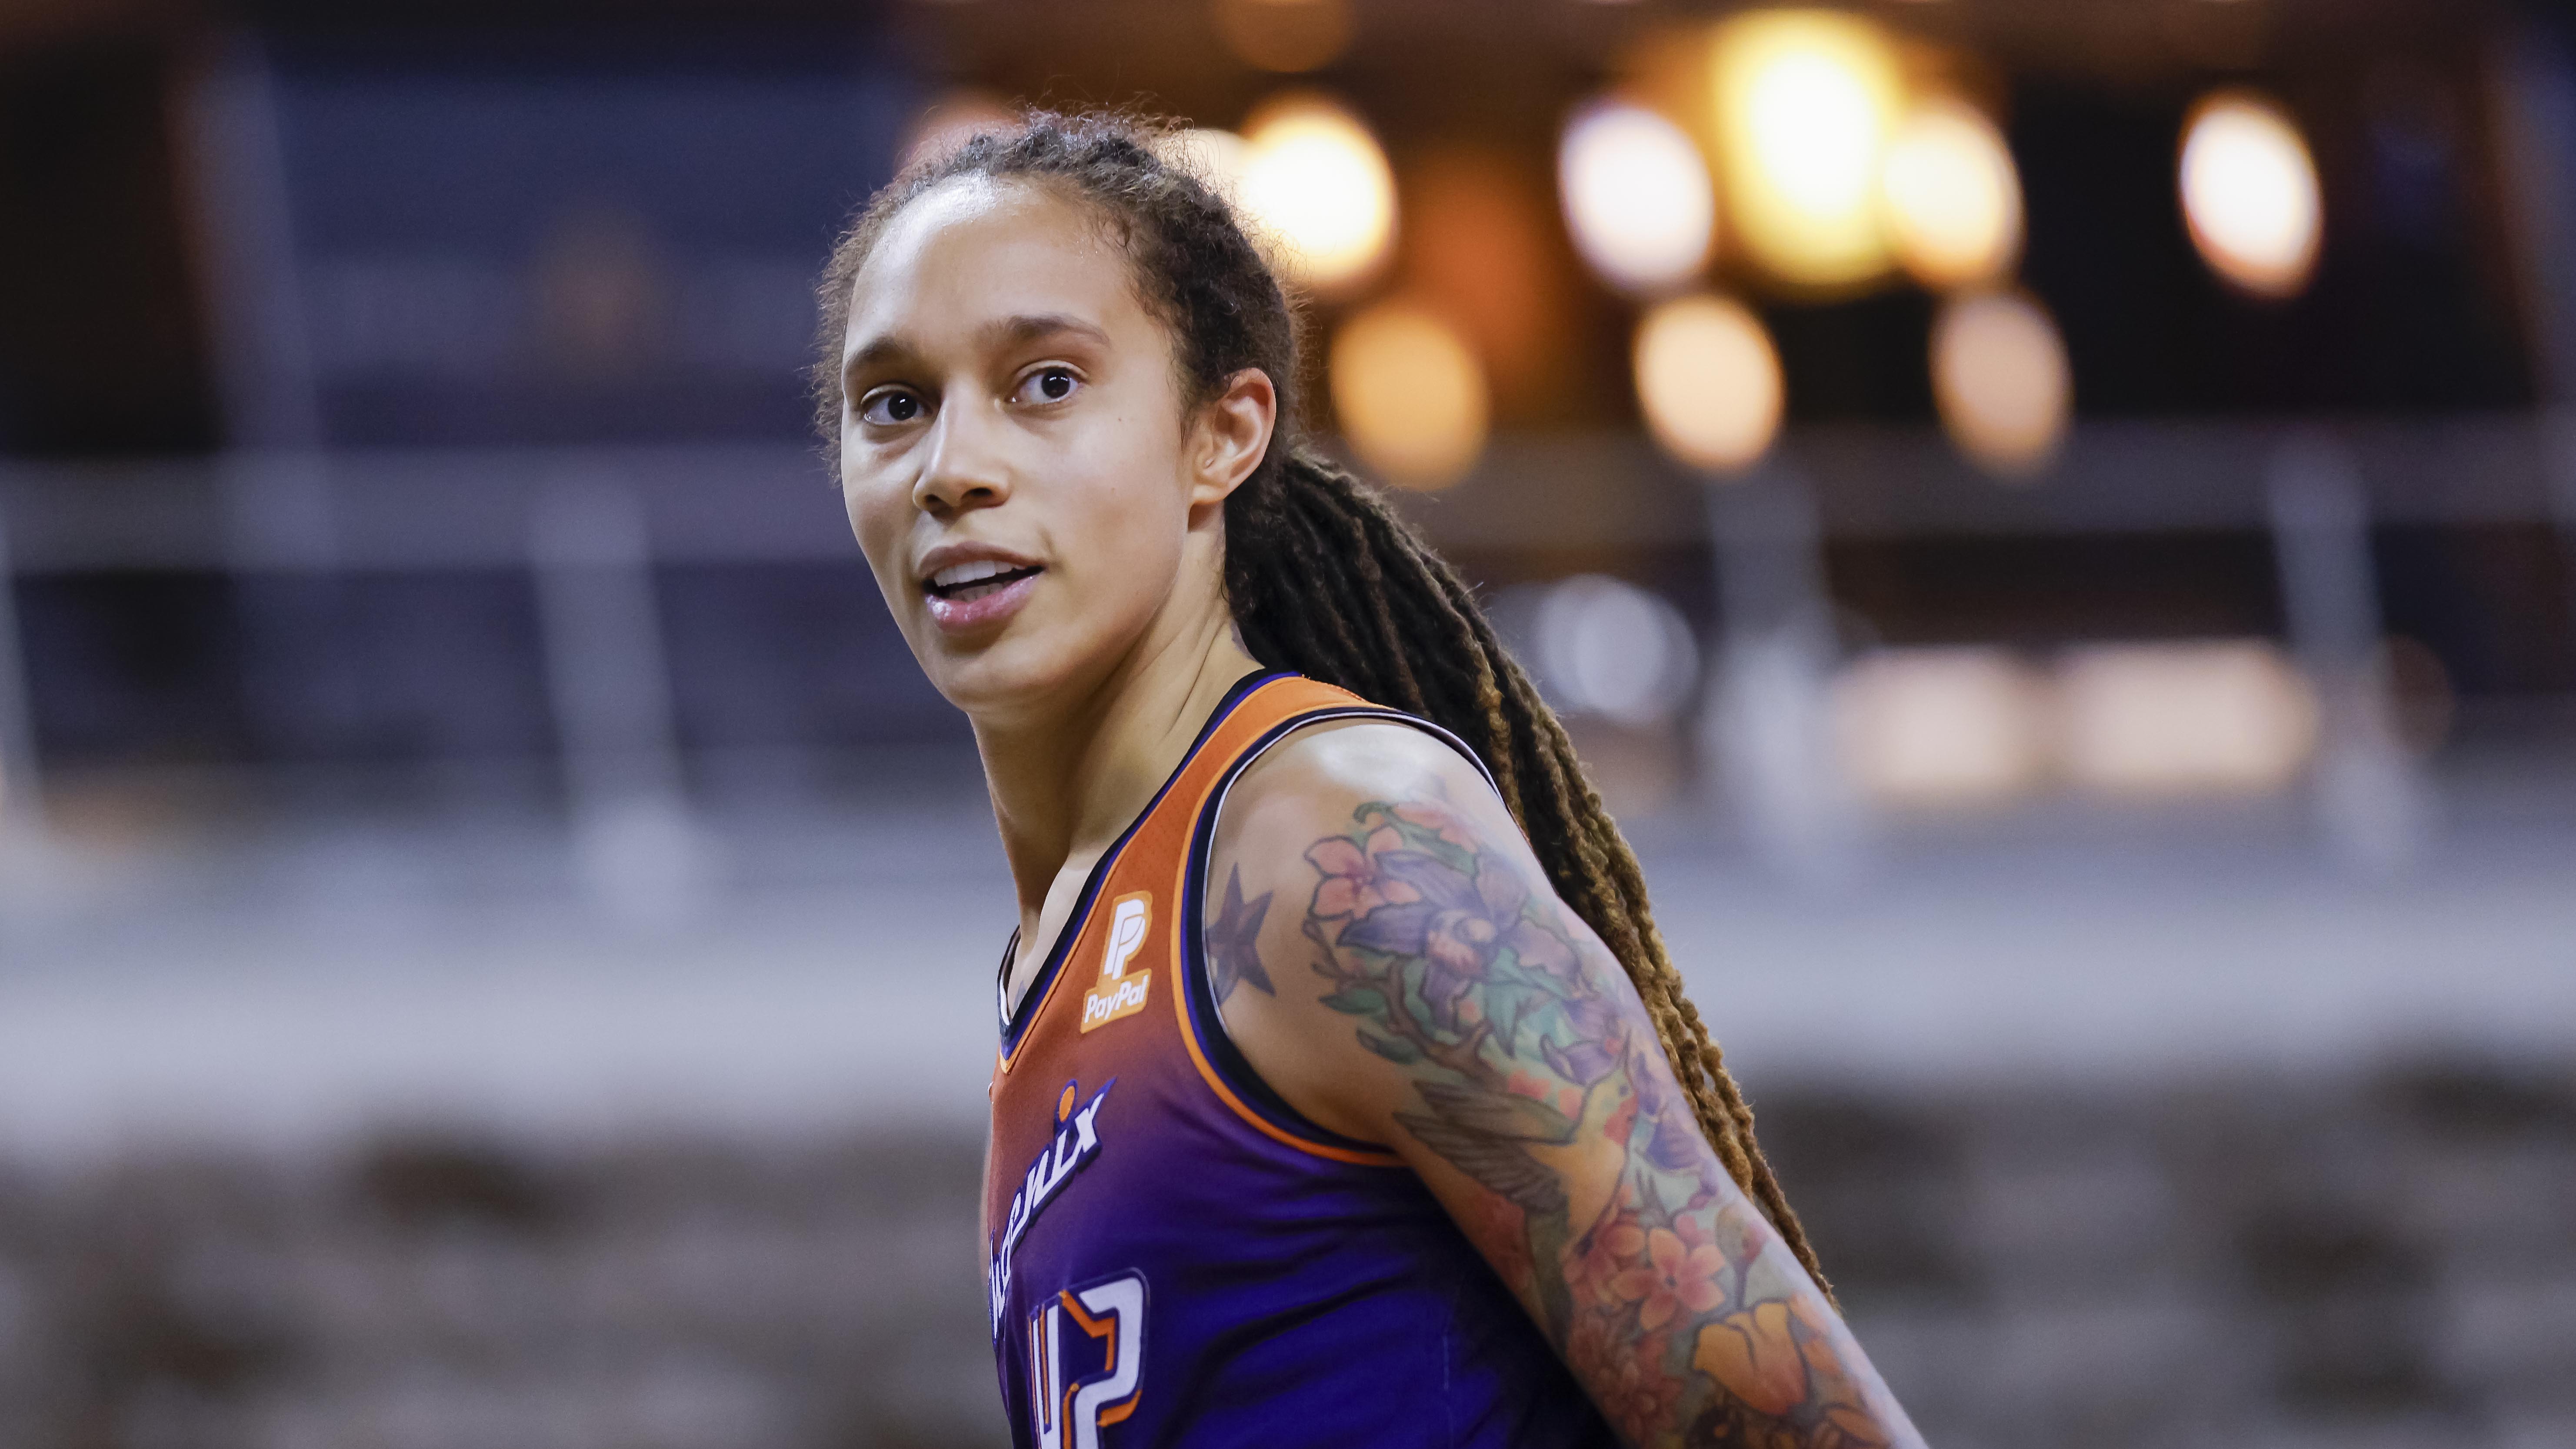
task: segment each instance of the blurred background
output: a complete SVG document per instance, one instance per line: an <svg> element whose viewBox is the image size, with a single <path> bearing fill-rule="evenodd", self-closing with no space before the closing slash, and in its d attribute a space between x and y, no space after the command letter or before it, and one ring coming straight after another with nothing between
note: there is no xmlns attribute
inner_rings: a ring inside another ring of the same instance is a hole
<svg viewBox="0 0 2576 1449"><path fill-rule="evenodd" d="M1907 0L1773 11L1673 0L912 0L912 4L21 0L0 11L0 1444L108 1449L989 1445L1005 1442L974 1285L991 965L1014 911L964 725L922 681L858 558L808 421L815 279L835 229L895 169L1029 103L1135 106L1185 119L1173 152L1233 195L1307 297L1313 415L1468 570L1574 727L1863 1341L1938 1445L2576 1444L2576 36L2555 12L2492 0Z"/></svg>

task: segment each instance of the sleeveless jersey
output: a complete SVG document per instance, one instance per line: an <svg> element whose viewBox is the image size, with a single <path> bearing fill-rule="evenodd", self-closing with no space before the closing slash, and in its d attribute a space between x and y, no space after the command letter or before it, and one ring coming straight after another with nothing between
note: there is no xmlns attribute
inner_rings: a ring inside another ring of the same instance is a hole
<svg viewBox="0 0 2576 1449"><path fill-rule="evenodd" d="M1611 1446L1613 1436L1525 1312L1408 1166L1384 1148L1337 1135L1305 1119L1262 1083L1224 1034L1203 956L1201 914L1210 839L1227 787L1263 750L1295 728L1327 719L1380 716L1425 728L1475 758L1445 731L1301 676L1268 673L1237 684L1154 800L1101 860L1016 1013L1006 1012L994 1079L984 1215L992 1328L1004 1398L1019 1449L1123 1449L1127 1446ZM1270 909L1304 909L1284 894Z"/></svg>

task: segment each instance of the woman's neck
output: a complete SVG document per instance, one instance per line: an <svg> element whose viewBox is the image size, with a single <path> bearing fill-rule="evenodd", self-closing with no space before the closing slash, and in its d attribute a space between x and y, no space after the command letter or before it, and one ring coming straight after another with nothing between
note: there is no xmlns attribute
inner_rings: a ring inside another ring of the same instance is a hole
<svg viewBox="0 0 2576 1449"><path fill-rule="evenodd" d="M1023 939L1043 948L1039 922L1050 890L1068 862L1096 860L1145 807L1178 764L1231 686L1259 666L1238 641L1222 609L1210 620L1163 639L1148 638L1099 684L1053 713L999 724L976 721L978 745L1019 900Z"/></svg>

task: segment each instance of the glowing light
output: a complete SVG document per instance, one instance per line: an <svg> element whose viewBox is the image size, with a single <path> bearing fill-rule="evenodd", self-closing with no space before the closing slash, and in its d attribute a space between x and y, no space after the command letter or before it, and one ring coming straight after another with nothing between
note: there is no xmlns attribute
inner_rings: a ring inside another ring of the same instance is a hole
<svg viewBox="0 0 2576 1449"><path fill-rule="evenodd" d="M1351 40L1353 19L1349 0L1214 0L1212 18L1220 38L1237 57L1257 68L1277 72L1303 72L1326 65L1341 54Z"/></svg>
<svg viewBox="0 0 2576 1449"><path fill-rule="evenodd" d="M1899 128L1887 151L1883 179L1890 239L1900 262L1919 282L1938 289L1993 282L2007 275L2018 257L2023 233L2023 200L2013 161L2000 133L1981 111L1956 100L1938 99L1915 109Z"/></svg>
<svg viewBox="0 0 2576 1449"><path fill-rule="evenodd" d="M1571 375L1585 365L1561 341L1578 324L1571 314L1580 301L1558 268L1561 226L1550 195L1507 157L1471 143L1431 147L1413 157L1405 175L1406 254L1427 263L1407 269L1407 293L1459 327L1485 366L1498 413L1538 404L1574 385Z"/></svg>
<svg viewBox="0 0 2576 1449"><path fill-rule="evenodd" d="M1759 319L1735 300L1703 294L1668 301L1651 310L1639 325L1634 351L1635 383L1650 430L1667 452L1693 467L1724 473L1746 469L1767 450L1781 420L1784 392L1778 357Z"/></svg>
<svg viewBox="0 0 2576 1449"><path fill-rule="evenodd" d="M999 95L978 89L966 88L946 93L923 112L908 129L899 148L899 172L941 158L981 132L1005 133L1017 127L1017 116Z"/></svg>
<svg viewBox="0 0 2576 1449"><path fill-rule="evenodd" d="M2026 477L2045 468L2062 440L2072 405L2071 370L2054 324L2037 302L2020 293L1989 293L1952 298L1943 305L1932 332L1931 363L1935 396L1943 423L1957 448L1988 471L2009 478Z"/></svg>
<svg viewBox="0 0 2576 1449"><path fill-rule="evenodd" d="M1705 162L1686 134L1668 120L1642 107L1607 101L1583 109L1567 125L1558 152L1560 191L1569 228L1583 259L1611 286L1630 293L1654 294L1688 281L1707 259L1715 221L1715 198Z"/></svg>
<svg viewBox="0 0 2576 1449"><path fill-rule="evenodd" d="M1186 170L1231 204L1239 204L1241 182L1249 154L1249 145L1239 134L1225 129L1201 127L1172 131L1158 138L1154 146L1166 163Z"/></svg>
<svg viewBox="0 0 2576 1449"><path fill-rule="evenodd" d="M1455 329L1433 312L1406 302L1381 303L1348 320L1335 336L1330 349L1331 395L1345 436L1364 462L1403 486L1432 490L1453 483L1471 468L1485 443L1488 415L1486 380L1476 355Z"/></svg>
<svg viewBox="0 0 2576 1449"><path fill-rule="evenodd" d="M1267 233L1292 280L1318 293L1339 294L1355 288L1377 270L1389 251L1396 217L1392 174L1375 138L1352 113L1324 96L1293 93L1265 104L1246 126L1247 145L1240 185L1240 204L1257 227Z"/></svg>
<svg viewBox="0 0 2576 1449"><path fill-rule="evenodd" d="M1954 647L1887 650L1864 657L1844 670L1834 689L1834 718L1842 758L1852 781L1874 799L1899 806L1959 806L1998 802L2029 791L2043 779L2047 766L2044 688L2032 671L2002 649Z"/></svg>
<svg viewBox="0 0 2576 1449"><path fill-rule="evenodd" d="M2057 730L2062 769L2078 785L2117 795L2250 794L2277 791L2292 782L2315 748L2318 724L2316 701L2308 684L2273 646L2256 640L2200 643L2094 646L2072 653L2060 665L2057 683Z"/></svg>
<svg viewBox="0 0 2576 1449"><path fill-rule="evenodd" d="M1883 164L1901 92L1895 60L1879 29L1855 17L1820 11L1764 11L1743 16L1718 27L1713 85L1730 220L1756 260L1787 282L1831 287L1863 281L1886 270L1889 248L1879 206Z"/></svg>
<svg viewBox="0 0 2576 1449"><path fill-rule="evenodd" d="M1579 575L1550 586L1538 601L1533 633L1538 665L1552 692L1568 710L1597 714L1619 723L1644 727L1671 721L1689 698L1698 670L1698 647L1686 620L1674 606L1657 595L1617 579L1599 575Z"/></svg>
<svg viewBox="0 0 2576 1449"><path fill-rule="evenodd" d="M2318 177L2308 149L2291 117L2271 102L2242 92L2213 95L2196 105L2187 123L2179 167L2180 194L2189 231L2204 260L2224 278L2259 297L2288 297L2303 289L2312 273L2320 242L2322 205Z"/></svg>

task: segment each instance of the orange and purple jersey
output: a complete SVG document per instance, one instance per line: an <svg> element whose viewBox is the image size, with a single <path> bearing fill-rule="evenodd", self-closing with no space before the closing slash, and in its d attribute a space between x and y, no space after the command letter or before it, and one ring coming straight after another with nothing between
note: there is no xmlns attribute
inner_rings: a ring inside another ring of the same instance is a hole
<svg viewBox="0 0 2576 1449"><path fill-rule="evenodd" d="M1267 673L1236 685L1153 801L1095 867L1072 914L1015 1012L1006 1010L995 1074L984 1214L992 1327L1004 1399L1021 1449L1098 1449L1124 1445L1609 1446L1611 1433L1524 1311L1411 1169L1385 1147L1340 1136L1302 1117L1252 1071L1223 1030L1200 923L1211 837L1228 786L1268 746L1300 726L1354 716L1399 719L1467 748L1436 728L1301 676Z"/></svg>

